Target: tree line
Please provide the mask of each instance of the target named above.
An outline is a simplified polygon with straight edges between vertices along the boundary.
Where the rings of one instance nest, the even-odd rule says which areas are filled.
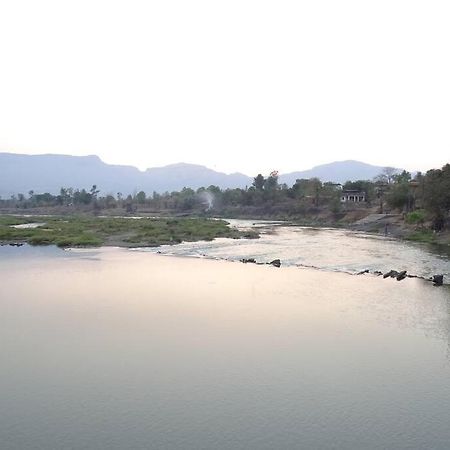
[[[439,169],[430,170],[424,174],[419,172],[413,176],[408,171],[399,172],[391,168],[385,168],[382,173],[372,180],[348,181],[342,185],[330,182],[323,182],[317,178],[299,179],[290,187],[280,182],[276,170],[267,176],[259,174],[254,178],[251,186],[245,188],[223,189],[213,185],[195,190],[187,187],[179,191],[160,193],[154,192],[149,195],[143,191],[125,195],[120,192],[100,195],[100,189],[94,184],[89,190],[62,187],[58,194],[28,192],[27,196],[19,193],[8,199],[0,199],[0,207],[22,209],[41,207],[61,207],[98,212],[105,209],[121,208],[129,213],[139,210],[156,211],[165,211],[177,213],[209,213],[237,215],[248,214],[275,216],[299,216],[326,209],[337,215],[346,208],[341,201],[342,190],[365,191],[365,206],[378,206],[379,212],[400,211],[407,213],[421,211],[415,215],[417,221],[430,219],[434,229],[440,230],[448,226],[450,203],[450,163]]]

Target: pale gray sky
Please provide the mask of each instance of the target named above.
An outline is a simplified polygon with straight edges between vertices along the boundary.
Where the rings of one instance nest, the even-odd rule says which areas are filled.
[[[108,163],[130,164],[143,168],[183,161],[202,164],[225,172],[241,171],[250,175],[275,169],[286,172],[336,160],[349,159],[421,170],[442,165],[450,160],[450,2],[430,0],[318,1],[232,1],[142,1],[82,0],[72,1],[0,0],[0,151],[31,153],[97,154]]]

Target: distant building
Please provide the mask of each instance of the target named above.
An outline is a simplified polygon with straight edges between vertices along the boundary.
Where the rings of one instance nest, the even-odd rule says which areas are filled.
[[[341,194],[341,201],[342,203],[351,202],[356,203],[365,202],[366,200],[366,194],[364,191],[350,190],[343,190]]]

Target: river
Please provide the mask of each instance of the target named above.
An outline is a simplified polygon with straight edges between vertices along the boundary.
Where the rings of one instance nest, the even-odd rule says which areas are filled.
[[[176,246],[164,246],[157,248],[136,249],[142,251],[157,252],[168,255],[217,258],[236,261],[245,258],[253,258],[260,262],[269,262],[275,259],[280,259],[283,265],[291,266],[310,267],[330,271],[357,273],[365,270],[386,272],[392,269],[398,271],[407,270],[410,275],[429,277],[435,274],[444,274],[444,280],[450,283],[450,247],[440,246],[404,241],[377,235],[340,229],[291,226],[283,226],[283,222],[275,222],[236,220],[229,220],[231,226],[243,229],[257,229],[261,234],[260,239],[234,241],[227,239],[218,239],[208,242],[183,243]]]
[[[61,250],[55,247],[0,247],[0,448],[4,450],[95,449],[172,449],[176,450],[221,449],[447,449],[450,438],[450,285],[436,287],[426,280],[411,278],[400,281],[367,275],[350,275],[364,268],[406,270],[419,275],[448,272],[449,259],[427,247],[341,231],[277,227],[260,223],[262,239],[249,241],[222,240],[178,245],[144,252],[113,248]],[[282,258],[282,268],[235,262],[246,256],[260,261]]]

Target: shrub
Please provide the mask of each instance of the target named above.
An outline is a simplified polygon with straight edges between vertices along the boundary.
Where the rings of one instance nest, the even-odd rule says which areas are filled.
[[[416,210],[406,215],[405,219],[408,224],[423,224],[425,220],[425,214],[423,210]]]

